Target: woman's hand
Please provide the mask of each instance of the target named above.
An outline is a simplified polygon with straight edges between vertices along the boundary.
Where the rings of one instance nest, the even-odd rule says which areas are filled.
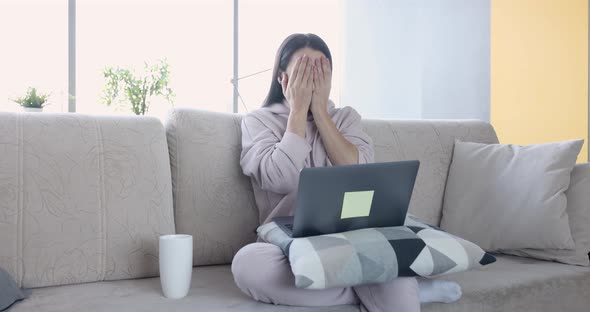
[[[307,115],[307,113],[311,104],[313,83],[313,76],[312,72],[313,62],[308,56],[305,55],[298,59],[292,71],[289,75],[282,73],[281,82],[283,93],[290,106],[291,113],[302,114]]]
[[[283,93],[290,106],[290,111],[287,124],[287,131],[294,133],[303,138],[306,138],[306,131],[307,115],[311,104],[312,90],[313,86],[312,69],[313,62],[305,55],[298,59],[290,75],[282,73],[281,82]]]
[[[311,110],[313,115],[321,114],[327,112],[330,91],[331,89],[331,82],[332,74],[330,65],[328,60],[324,55],[320,58],[315,60],[314,68],[313,73],[313,81],[314,87],[311,100]]]

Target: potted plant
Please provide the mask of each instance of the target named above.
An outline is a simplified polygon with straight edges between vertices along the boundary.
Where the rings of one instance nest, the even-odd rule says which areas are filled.
[[[39,94],[35,87],[29,87],[25,96],[14,99],[13,101],[20,105],[23,109],[24,112],[42,112],[44,107],[45,107],[49,96],[48,94]]]
[[[150,105],[150,101],[153,96],[163,96],[167,101],[171,103],[174,96],[172,89],[168,86],[170,77],[169,66],[165,60],[161,60],[157,64],[149,65],[146,61],[143,75],[139,75],[129,69],[117,67],[106,67],[103,72],[106,82],[102,96],[104,102],[108,107],[119,97],[119,103],[129,102],[131,111],[137,115],[144,115],[148,110]]]

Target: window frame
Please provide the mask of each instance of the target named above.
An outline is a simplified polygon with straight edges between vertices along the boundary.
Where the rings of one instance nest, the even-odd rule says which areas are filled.
[[[76,54],[76,4],[77,0],[68,0],[68,96],[68,113],[76,113]],[[232,113],[238,113],[238,100],[239,96],[238,87],[238,75],[239,71],[238,64],[238,34],[239,0],[233,0],[233,72],[232,76],[233,92]]]

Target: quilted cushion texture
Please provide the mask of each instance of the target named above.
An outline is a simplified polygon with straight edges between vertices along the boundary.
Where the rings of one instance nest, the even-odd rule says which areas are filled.
[[[240,128],[241,116],[188,109],[175,109],[170,112],[166,126],[171,164],[176,229],[178,233],[193,235],[193,265],[225,264],[230,263],[235,253],[244,245],[255,240],[255,231],[258,224],[258,215],[253,192],[249,179],[242,174],[239,162],[241,147],[241,132]]]
[[[157,238],[161,234],[174,233],[169,162],[164,128],[158,119],[145,117],[120,117],[90,116],[79,114],[28,114],[0,113],[0,217],[0,262],[9,274],[14,277],[19,287],[36,287],[153,276],[158,274]]]

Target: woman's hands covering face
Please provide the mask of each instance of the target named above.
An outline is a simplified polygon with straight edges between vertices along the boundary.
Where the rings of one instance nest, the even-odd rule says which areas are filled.
[[[291,107],[290,108],[292,112],[299,112],[307,114],[312,101],[313,77],[313,61],[307,56],[305,55],[297,59],[296,63],[292,70],[288,75],[283,72],[281,75],[281,82],[283,93]]]
[[[311,103],[311,110],[314,115],[321,113],[327,112],[328,101],[331,88],[331,82],[332,74],[330,65],[329,61],[325,56],[321,56],[321,58],[316,59],[314,63],[313,72],[313,82],[314,86],[312,94]]]
[[[331,82],[332,74],[329,60],[324,56],[314,60],[305,55],[298,59],[289,74],[282,72],[280,82],[282,86],[283,93],[294,112],[306,112],[311,109],[313,114],[326,112],[331,88]]]

